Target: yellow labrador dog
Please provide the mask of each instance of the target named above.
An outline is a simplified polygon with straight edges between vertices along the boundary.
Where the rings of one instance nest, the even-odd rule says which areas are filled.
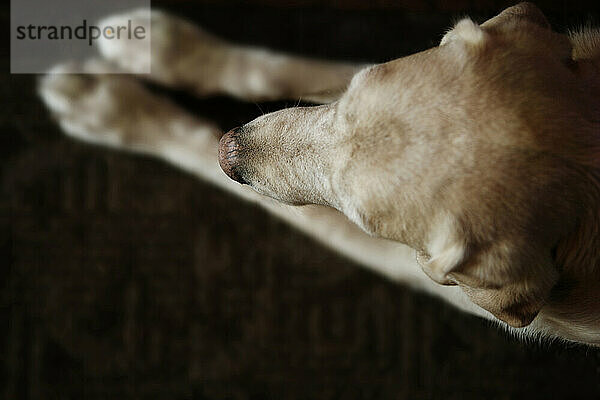
[[[106,23],[133,19],[139,24],[152,24],[152,59],[125,43],[102,41],[102,61],[91,60],[84,67],[93,75],[68,75],[71,66],[65,63],[40,81],[40,94],[67,134],[87,141],[152,154],[262,206],[318,240],[383,275],[436,295],[468,312],[498,321],[516,333],[600,345],[600,30],[587,29],[566,35],[553,32],[543,14],[534,6],[524,2],[479,25],[467,18],[457,23],[434,49],[379,65],[353,65],[305,59],[227,43],[190,24],[161,13],[139,11],[107,18]],[[151,64],[152,73],[144,78],[201,95],[224,93],[248,100],[304,98],[324,105],[286,109],[263,116],[223,135],[213,123],[190,115],[167,100],[149,92],[132,76],[102,74],[109,62],[128,72]]]

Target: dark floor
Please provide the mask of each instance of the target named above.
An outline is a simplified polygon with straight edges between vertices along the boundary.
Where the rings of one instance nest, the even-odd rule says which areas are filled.
[[[4,267],[0,271],[1,365],[0,392],[8,399],[154,398],[159,399],[422,399],[600,398],[600,351],[554,345],[523,345],[481,320],[460,313],[442,303],[382,280],[309,240],[261,211],[157,161],[75,143],[63,137],[35,96],[32,76],[8,75],[8,49],[3,47],[1,85],[3,105],[0,115],[1,190],[0,199],[0,245]],[[181,4],[174,11],[193,16],[206,27],[229,38],[308,54],[358,60],[381,61],[431,46],[456,14],[410,14],[398,9],[374,11],[197,7]],[[196,101],[180,95],[178,101],[220,122],[226,129],[261,114],[257,106],[223,99]],[[587,21],[587,13],[552,15],[553,22]],[[285,104],[261,104],[265,112]],[[2,11],[2,23],[8,25],[8,10]]]

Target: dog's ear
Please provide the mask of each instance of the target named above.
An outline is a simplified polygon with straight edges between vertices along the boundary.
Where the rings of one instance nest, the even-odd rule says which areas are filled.
[[[481,24],[480,28],[490,36],[502,36],[513,39],[511,41],[521,48],[528,49],[529,52],[538,52],[542,55],[553,55],[558,59],[569,65],[571,64],[572,46],[571,40],[565,35],[552,31],[550,24],[540,9],[531,3],[520,3],[503,11],[498,15]]]
[[[551,290],[558,280],[558,274],[550,249],[535,248],[534,240],[496,238],[494,241],[486,243],[474,243],[464,234],[456,230],[456,225],[448,218],[435,233],[427,246],[427,252],[421,252],[417,258],[423,269],[433,280],[446,285],[459,285],[472,301],[512,327],[523,327],[529,325],[547,300]]]
[[[503,11],[498,15],[488,20],[480,26],[484,28],[493,28],[500,27],[504,25],[515,25],[520,22],[526,21],[547,29],[551,28],[550,24],[540,9],[532,3],[524,2],[508,8]]]
[[[534,249],[516,248],[514,244],[508,243],[501,243],[486,246],[468,257],[448,274],[449,278],[459,284],[472,301],[490,312],[498,318],[513,327],[524,327],[531,323],[548,299],[551,290],[558,280],[558,274],[550,254],[544,254]]]
[[[461,38],[463,42],[475,45],[479,45],[485,43],[488,30],[497,30],[508,29],[516,27],[522,22],[526,22],[550,30],[551,26],[542,12],[532,3],[523,2],[508,8],[496,16],[479,25],[468,18],[462,19],[449,31],[445,34],[440,43],[441,46],[457,38]]]

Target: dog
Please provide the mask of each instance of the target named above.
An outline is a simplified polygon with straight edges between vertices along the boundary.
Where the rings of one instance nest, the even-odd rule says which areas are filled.
[[[152,25],[152,57],[135,50],[127,41],[100,41],[101,58],[77,67],[93,74],[71,74],[74,64],[61,64],[39,81],[39,94],[66,133],[83,141],[153,155],[260,206],[326,245],[385,277],[441,298],[462,310],[492,320],[523,337],[550,338],[600,347],[600,53],[600,30],[588,28],[565,34],[554,32],[541,10],[529,3],[520,3],[479,25],[466,17],[445,34],[438,47],[382,64],[362,65],[309,59],[228,43],[187,22],[160,12],[139,10],[106,18],[105,25],[132,20],[138,25]],[[224,134],[216,125],[186,112],[167,99],[148,91],[137,77],[202,96],[224,94],[250,101],[301,98],[316,106],[290,108],[267,114]],[[109,65],[127,71],[150,66],[152,73],[143,76],[103,74]]]

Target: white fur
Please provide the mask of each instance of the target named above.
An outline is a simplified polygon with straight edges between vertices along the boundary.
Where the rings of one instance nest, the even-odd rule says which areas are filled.
[[[485,32],[474,22],[470,18],[466,18],[459,21],[441,40],[440,44],[444,45],[451,41],[459,39],[471,45],[477,46],[483,44],[486,36]]]
[[[453,217],[449,214],[445,213],[439,219],[434,228],[431,232],[427,248],[430,258],[424,267],[427,271],[428,275],[438,283],[449,283],[448,274],[463,260],[465,253],[465,246],[462,242],[460,236],[457,231],[457,225]]]

